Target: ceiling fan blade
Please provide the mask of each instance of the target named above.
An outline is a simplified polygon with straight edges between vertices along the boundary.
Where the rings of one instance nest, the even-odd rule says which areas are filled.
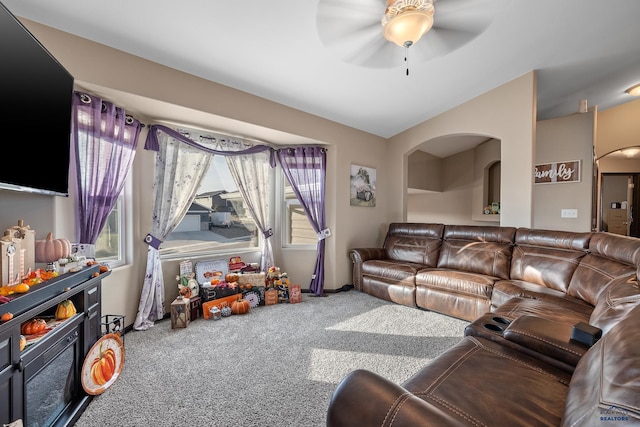
[[[351,14],[374,16],[381,16],[384,12],[386,5],[384,0],[319,0],[318,5],[318,15],[324,15],[330,18],[343,14]]]
[[[326,31],[317,31],[321,40],[326,46],[331,47],[337,44],[353,44],[357,39],[361,42],[375,39],[376,38],[382,37],[382,30],[379,23],[367,23],[355,24],[348,22],[341,23],[337,21],[334,21],[334,26]]]
[[[434,26],[438,25],[453,29],[471,31],[479,33],[486,29],[496,16],[512,0],[434,0]]]
[[[416,54],[415,59],[420,61],[433,59],[447,54],[461,47],[477,37],[479,33],[472,31],[468,31],[437,26],[434,25],[431,31],[424,36],[412,48]]]
[[[328,45],[338,43],[349,42],[348,37],[366,35],[379,27],[381,16],[380,7],[381,0],[320,0],[318,4],[316,21],[318,34],[322,42]]]
[[[402,50],[385,39],[383,35],[381,21],[386,5],[383,0],[319,0],[317,12],[317,29],[321,42],[345,61],[349,63],[375,68],[388,67],[395,61],[402,58]]]
[[[404,49],[390,42],[383,38],[369,44],[360,47],[344,54],[343,59],[348,62],[353,64],[370,68],[390,68],[396,66],[402,66],[404,58]]]
[[[415,59],[419,61],[427,61],[447,54],[470,42],[479,35],[490,25],[497,12],[511,0],[434,0],[434,27],[412,48]]]

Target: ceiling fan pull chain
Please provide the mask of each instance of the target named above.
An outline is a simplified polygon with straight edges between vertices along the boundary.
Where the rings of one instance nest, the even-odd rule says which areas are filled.
[[[405,53],[404,60],[406,63],[406,74],[408,77],[409,73],[409,59],[408,61],[409,53],[409,48],[412,44],[412,42],[408,41],[404,43],[404,44]]]

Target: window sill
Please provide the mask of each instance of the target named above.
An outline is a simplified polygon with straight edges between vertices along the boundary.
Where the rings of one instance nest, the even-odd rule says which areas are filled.
[[[213,258],[217,257],[221,258],[225,258],[233,256],[238,256],[244,254],[251,254],[258,253],[262,250],[258,247],[244,248],[226,248],[218,250],[207,250],[187,252],[185,251],[179,251],[162,254],[160,256],[161,261],[186,260],[200,258]]]

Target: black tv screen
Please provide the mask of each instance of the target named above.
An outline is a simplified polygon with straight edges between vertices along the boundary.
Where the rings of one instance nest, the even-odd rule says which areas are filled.
[[[0,151],[0,158],[3,164],[0,168],[0,189],[6,189],[55,195],[68,196],[73,84],[75,79],[18,20],[4,5],[0,2],[0,100],[3,106],[1,122],[4,136]]]

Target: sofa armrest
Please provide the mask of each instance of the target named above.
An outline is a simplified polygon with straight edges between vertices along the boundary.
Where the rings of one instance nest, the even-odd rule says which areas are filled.
[[[519,317],[509,324],[504,331],[503,338],[541,354],[575,367],[580,359],[590,347],[580,343],[571,339],[573,329],[573,325],[566,324],[552,320],[530,315],[524,315]]]
[[[386,251],[382,248],[355,248],[350,250],[349,254],[353,264],[353,284],[355,289],[362,290],[362,264],[366,261],[372,259],[378,260],[381,259],[386,259]]]
[[[455,425],[442,411],[400,386],[370,371],[360,369],[352,372],[343,379],[332,395],[327,414],[326,427],[349,427],[358,426],[362,427],[373,426],[414,427],[420,425]]]

